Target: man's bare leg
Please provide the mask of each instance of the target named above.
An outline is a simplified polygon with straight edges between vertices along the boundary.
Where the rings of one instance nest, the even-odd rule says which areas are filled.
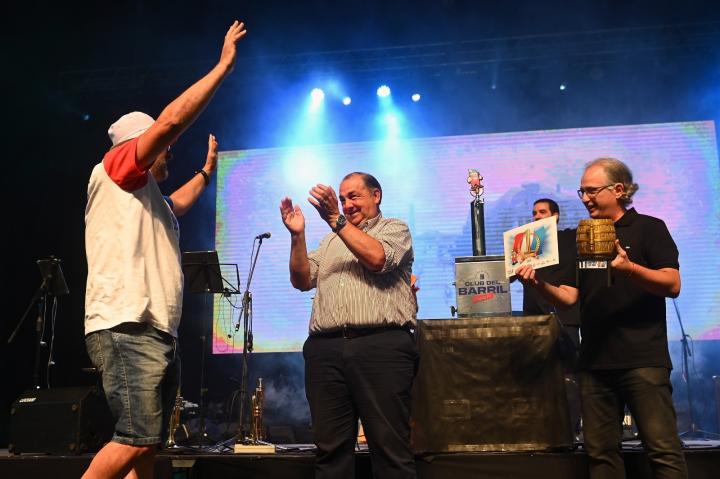
[[[124,479],[154,479],[154,473],[155,460],[156,453],[151,454],[142,455],[135,464],[133,469],[126,475]]]
[[[154,471],[154,458],[158,449],[157,445],[143,446],[131,446],[113,442],[109,442],[95,456],[88,469],[82,477],[84,479],[120,479],[126,477],[133,479],[152,479]]]

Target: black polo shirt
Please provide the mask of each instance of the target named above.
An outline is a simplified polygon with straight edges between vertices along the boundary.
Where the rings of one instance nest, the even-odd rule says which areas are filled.
[[[575,274],[576,244],[576,229],[566,229],[558,231],[558,242],[559,264],[541,268],[536,271],[536,276],[547,283],[557,286],[562,283],[563,278],[570,277]],[[523,287],[523,314],[535,315],[548,314],[556,311],[554,306],[547,302],[535,288],[529,287]],[[579,311],[579,303],[570,308],[557,311],[561,323],[566,326],[579,326],[580,322]]]
[[[612,271],[612,286],[607,287],[607,274],[605,270],[581,270],[580,275],[581,341],[580,366],[584,369],[620,369],[642,367],[672,367],[668,350],[667,339],[665,298],[648,292],[624,273]],[[653,269],[670,268],[679,269],[677,247],[663,221],[653,217],[639,214],[632,207],[615,224],[617,238],[626,250],[631,261],[639,265]],[[575,279],[568,276],[562,283],[577,287]]]

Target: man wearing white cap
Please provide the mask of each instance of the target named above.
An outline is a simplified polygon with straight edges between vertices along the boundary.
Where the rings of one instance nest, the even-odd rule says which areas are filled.
[[[236,44],[246,33],[243,23],[235,21],[226,34],[220,58],[216,66],[163,110],[157,120],[141,112],[128,113],[111,125],[108,132],[113,145],[101,162],[94,168],[89,181],[85,239],[88,268],[85,308],[85,331],[88,354],[101,375],[104,390],[111,410],[117,421],[113,438],[95,457],[83,478],[131,477],[136,478],[153,478],[154,461],[176,393],[180,369],[177,347],[177,333],[181,315],[183,279],[180,262],[179,233],[176,217],[188,211],[208,184],[217,161],[217,143],[213,135],[209,136],[207,162],[191,179],[168,197],[163,197],[157,184],[168,177],[169,148],[200,114],[224,79],[233,69],[237,55]]]

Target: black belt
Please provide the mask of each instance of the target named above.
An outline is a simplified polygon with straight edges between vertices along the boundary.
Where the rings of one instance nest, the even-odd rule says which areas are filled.
[[[374,327],[366,327],[362,328],[351,326],[343,326],[342,329],[324,332],[312,333],[311,336],[321,338],[337,338],[352,339],[389,331],[401,330],[413,334],[414,332],[414,327],[411,322],[404,325],[393,325]]]

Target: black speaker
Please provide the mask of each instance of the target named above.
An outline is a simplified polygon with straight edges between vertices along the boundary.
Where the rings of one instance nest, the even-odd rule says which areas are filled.
[[[418,321],[420,362],[412,395],[413,447],[417,453],[504,451],[542,451],[568,448],[573,445],[562,363],[557,346],[558,326],[554,315],[541,316],[508,316],[468,319]]]
[[[10,418],[9,452],[16,454],[26,453],[75,454],[98,451],[112,437],[115,423],[104,396],[100,390],[94,387],[73,387],[26,391],[11,405]]]

